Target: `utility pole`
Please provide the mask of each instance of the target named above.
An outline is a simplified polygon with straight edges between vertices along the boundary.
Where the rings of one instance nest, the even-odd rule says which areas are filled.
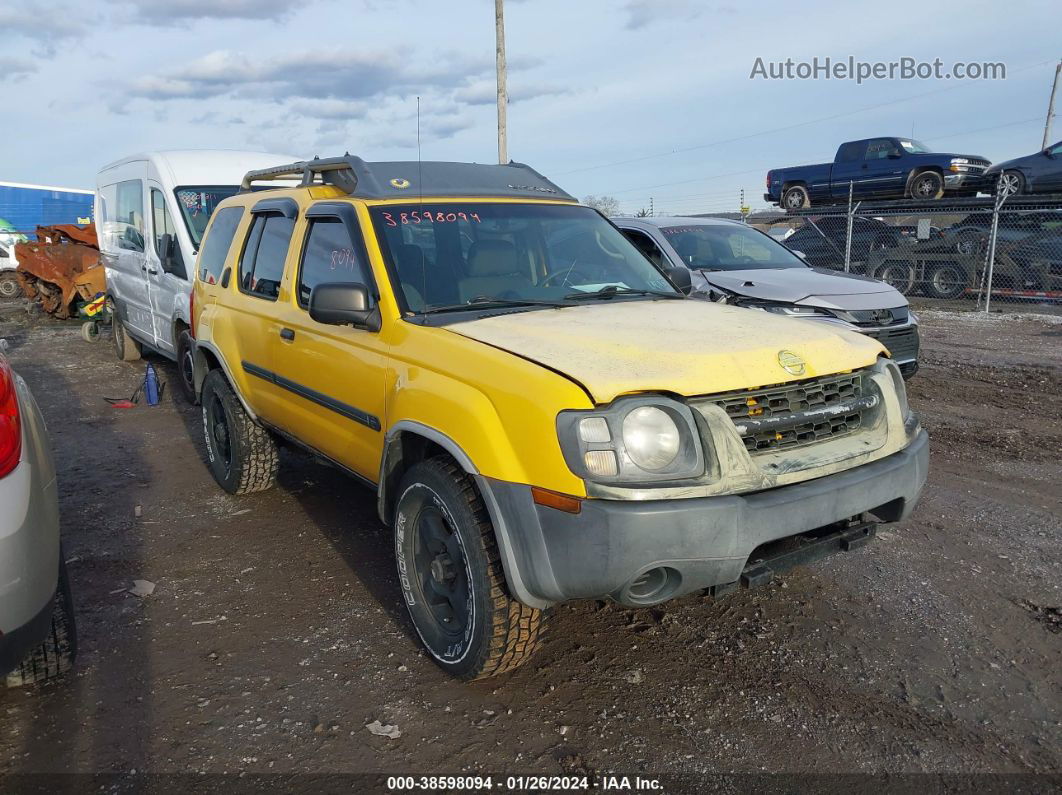
[[[504,22],[503,0],[495,0],[496,32],[497,103],[498,139],[498,163],[503,164],[508,163],[507,144],[507,97]]]
[[[1042,149],[1046,149],[1051,142],[1050,136],[1051,124],[1054,113],[1054,103],[1060,77],[1060,73],[1062,73],[1062,60],[1056,66],[1053,84],[1050,96],[1047,114],[1045,122],[1045,127],[1042,145]]]

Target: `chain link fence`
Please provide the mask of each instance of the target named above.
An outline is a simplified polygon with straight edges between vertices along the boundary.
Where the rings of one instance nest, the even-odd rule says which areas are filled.
[[[1008,198],[942,201],[929,206],[905,206],[900,202],[883,203],[855,202],[848,206],[813,208],[796,214],[760,215],[750,218],[750,222],[804,257],[810,265],[883,279],[907,296],[958,302],[988,311],[993,302],[1051,304],[1062,306],[1062,201],[1053,196],[1039,200],[1012,196]]]

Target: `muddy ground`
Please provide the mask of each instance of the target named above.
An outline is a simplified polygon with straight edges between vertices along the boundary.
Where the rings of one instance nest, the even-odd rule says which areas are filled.
[[[687,782],[718,772],[1059,773],[1062,769],[1062,591],[1062,324],[1058,317],[1005,317],[929,311],[924,314],[925,361],[909,392],[932,437],[932,472],[924,498],[910,521],[883,531],[871,546],[788,574],[767,587],[714,600],[696,594],[657,609],[631,610],[592,601],[557,608],[547,646],[529,665],[511,675],[467,686],[447,678],[421,652],[398,595],[389,535],[376,518],[374,497],[343,475],[287,450],[278,487],[268,494],[234,498],[218,490],[203,463],[198,410],[183,404],[173,388],[159,408],[111,409],[103,398],[131,395],[144,367],[116,362],[107,338],[95,345],[81,342],[75,326],[25,321],[25,313],[10,310],[0,320],[14,366],[29,382],[50,425],[57,453],[66,551],[77,604],[81,652],[75,675],[57,686],[0,692],[0,772],[165,773],[450,773],[462,771],[682,775]],[[375,719],[400,728],[399,739],[374,736],[364,727]],[[155,592],[142,599],[127,592],[136,578],[154,582]],[[174,367],[153,358],[175,386]]]

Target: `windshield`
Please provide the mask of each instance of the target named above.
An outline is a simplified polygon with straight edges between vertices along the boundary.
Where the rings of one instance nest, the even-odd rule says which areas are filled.
[[[919,141],[899,139],[899,142],[903,149],[909,153],[929,153],[932,151]]]
[[[678,294],[660,272],[614,227],[591,208],[561,204],[463,203],[388,205],[370,209],[377,236],[408,307],[415,312],[491,300],[560,302],[604,290],[600,298],[621,298],[626,290],[647,290]]]
[[[661,230],[684,263],[691,268],[711,271],[789,268],[802,268],[808,266],[788,249],[755,229],[740,224],[714,224],[665,227]]]
[[[225,185],[223,186],[187,186],[176,188],[175,195],[185,224],[195,249],[198,250],[209,220],[214,210],[220,202],[238,193],[241,188],[237,185]]]

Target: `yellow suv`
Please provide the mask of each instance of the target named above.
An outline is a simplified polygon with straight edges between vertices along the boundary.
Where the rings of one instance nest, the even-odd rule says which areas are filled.
[[[541,641],[549,606],[570,599],[606,598],[641,607],[705,588],[716,595],[738,585],[759,585],[787,566],[865,543],[878,521],[897,522],[911,511],[926,481],[928,440],[907,403],[902,375],[876,340],[819,324],[687,297],[688,271],[661,273],[611,223],[527,166],[423,162],[370,163],[348,156],[290,164],[247,174],[242,193],[218,205],[199,254],[194,295],[195,377],[211,471],[222,488],[236,494],[264,490],[275,482],[278,439],[304,447],[376,490],[380,519],[393,529],[398,576],[414,626],[437,664],[466,680],[508,671],[525,661]],[[298,180],[294,187],[252,191],[253,183]]]

